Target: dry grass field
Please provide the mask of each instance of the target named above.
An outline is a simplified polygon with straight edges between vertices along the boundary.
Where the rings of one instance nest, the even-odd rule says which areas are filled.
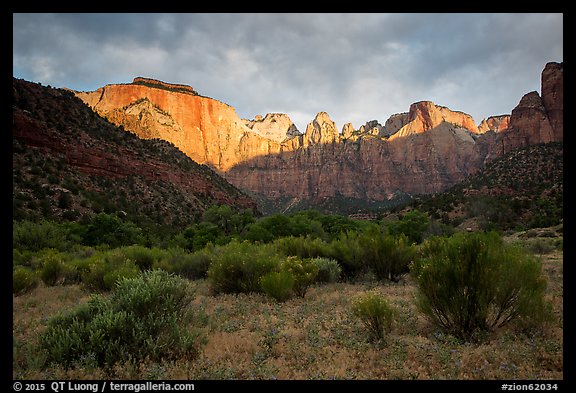
[[[553,305],[554,320],[537,330],[527,330],[520,324],[511,324],[472,343],[462,342],[432,326],[417,310],[414,301],[416,286],[410,277],[406,276],[398,283],[384,283],[368,279],[354,283],[336,283],[311,287],[304,298],[293,298],[281,304],[262,294],[212,295],[207,280],[189,281],[195,296],[191,306],[196,316],[189,327],[201,332],[202,341],[199,345],[199,353],[194,359],[156,363],[118,364],[111,370],[105,371],[95,366],[89,356],[69,370],[45,364],[45,357],[36,347],[39,333],[46,328],[47,320],[57,313],[71,309],[89,298],[90,294],[77,285],[48,287],[41,285],[28,294],[13,298],[13,379],[107,379],[214,380],[229,379],[300,380],[313,379],[410,380],[563,380],[563,251],[554,251],[542,256],[543,269],[548,279],[547,298]],[[369,290],[377,290],[398,310],[392,330],[382,341],[371,341],[365,327],[349,310],[353,297]]]

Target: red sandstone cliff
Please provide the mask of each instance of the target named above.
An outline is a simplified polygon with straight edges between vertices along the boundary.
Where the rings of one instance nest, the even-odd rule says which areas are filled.
[[[146,84],[139,83],[108,85],[92,92],[76,92],[76,95],[102,116],[143,138],[158,138],[170,141],[196,162],[209,165],[224,172],[234,165],[255,155],[275,153],[280,149],[279,143],[265,138],[251,131],[237,115],[234,108],[216,100],[183,91],[182,86],[146,79]]]
[[[480,133],[471,116],[462,112],[452,111],[446,107],[438,106],[430,101],[421,101],[411,105],[407,118],[403,118],[406,122],[394,134],[390,136],[390,140],[400,138],[414,134],[419,134],[439,126],[443,123],[449,123],[466,129],[475,134]]]
[[[521,147],[542,143],[563,141],[563,63],[547,63],[541,75],[541,96],[535,91],[528,93],[522,97],[519,103],[512,111],[508,128],[499,133],[493,152],[489,154],[488,159]]]
[[[194,163],[175,148],[164,142],[143,144],[141,140],[125,133],[96,115],[74,95],[64,90],[47,88],[34,83],[13,79],[13,118],[12,137],[21,145],[28,146],[30,150],[44,159],[62,163],[68,175],[82,180],[89,189],[101,189],[99,182],[92,179],[107,178],[113,180],[132,178],[137,179],[145,193],[154,193],[160,188],[179,193],[180,199],[187,203],[188,214],[202,212],[213,204],[226,204],[240,208],[256,208],[255,202],[208,168]],[[185,208],[180,206],[181,213],[186,213]],[[13,159],[18,159],[15,152]],[[168,208],[162,205],[160,209]],[[182,161],[175,162],[169,159]]]
[[[509,126],[510,119],[510,115],[500,115],[498,116],[492,116],[482,120],[478,127],[480,133],[484,133],[488,131],[493,131],[497,133],[506,130]]]
[[[514,148],[537,143],[562,140],[563,87],[562,64],[548,63],[542,74],[542,100],[536,91],[525,96],[511,114],[489,118],[477,126],[471,116],[425,101],[411,104],[409,112],[391,116],[383,127],[369,121],[364,128],[371,128],[366,134],[354,131],[351,124],[346,125],[341,135],[327,113],[321,112],[308,125],[303,135],[290,128],[291,121],[284,115],[268,116],[249,121],[239,119],[232,107],[215,100],[194,94],[178,85],[146,80],[146,84],[109,85],[90,93],[75,93],[104,117],[145,138],[161,138],[172,142],[195,161],[208,164],[220,171],[231,183],[242,189],[271,198],[329,198],[337,195],[368,200],[386,200],[397,191],[415,194],[438,192],[460,181],[477,170],[489,160]],[[274,119],[281,120],[282,125],[272,125]]]

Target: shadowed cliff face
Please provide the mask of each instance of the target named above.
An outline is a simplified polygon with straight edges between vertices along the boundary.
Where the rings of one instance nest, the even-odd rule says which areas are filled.
[[[280,154],[261,156],[237,165],[226,173],[226,178],[234,184],[270,198],[286,197],[322,199],[333,196],[337,193],[345,197],[380,201],[388,199],[397,191],[413,194],[437,192],[459,181],[479,168],[484,158],[482,149],[483,143],[475,140],[470,132],[447,123],[443,123],[425,133],[388,141],[375,138],[362,138],[355,141],[344,141],[328,144],[319,144]]]
[[[548,63],[542,74],[543,99],[535,92],[525,96],[511,114],[488,118],[478,127],[469,115],[424,101],[411,104],[409,112],[392,116],[382,127],[377,121],[368,122],[357,131],[351,124],[346,124],[341,135],[327,113],[321,112],[308,125],[304,134],[299,133],[286,115],[275,114],[249,121],[240,119],[232,107],[210,98],[170,89],[171,84],[160,82],[157,88],[150,79],[143,84],[109,85],[95,91],[76,94],[97,112],[111,121],[144,138],[158,138],[170,141],[196,162],[209,164],[237,187],[272,199],[283,198],[319,199],[339,196],[377,201],[389,199],[394,193],[424,194],[442,191],[472,174],[492,159],[512,149],[532,144],[562,140],[563,87],[562,64]]]

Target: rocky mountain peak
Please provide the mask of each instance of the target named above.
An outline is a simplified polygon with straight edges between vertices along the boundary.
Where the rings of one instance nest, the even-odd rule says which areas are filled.
[[[490,131],[497,132],[497,133],[505,130],[509,127],[510,115],[500,115],[498,116],[492,116],[482,120],[480,124],[478,125],[478,129],[480,133],[484,133]]]
[[[383,128],[383,136],[389,136],[395,133],[408,123],[409,119],[409,113],[407,112],[395,114],[389,117],[385,124]]]
[[[495,145],[498,147],[486,157],[486,161],[492,160],[496,154],[502,155],[515,149],[535,144],[563,141],[563,63],[547,63],[541,75],[541,85],[542,97],[535,91],[529,92],[523,96],[518,104],[511,112],[508,128],[498,133]]]
[[[326,112],[319,112],[316,116],[314,120],[307,125],[306,132],[304,136],[304,147],[315,144],[326,144],[335,142],[339,140],[340,136],[335,124]]]
[[[551,124],[554,134],[554,139],[560,139],[563,135],[563,63],[550,62],[546,64],[541,76],[541,87],[542,101]]]
[[[408,114],[406,124],[402,126],[399,130],[390,137],[392,139],[422,133],[440,126],[443,122],[450,123],[458,127],[464,128],[477,135],[479,131],[471,116],[465,113],[457,111],[453,111],[446,107],[436,105],[431,101],[421,101],[411,104]],[[404,116],[399,119],[404,121]]]
[[[344,124],[343,128],[342,129],[342,134],[343,138],[350,138],[355,130],[351,122]]]
[[[534,109],[545,112],[545,108],[541,98],[537,91],[533,91],[524,95],[515,109]]]
[[[376,136],[380,136],[383,128],[381,124],[376,120],[373,120],[366,122],[365,125],[361,126],[359,130],[359,134],[364,134]]]
[[[287,114],[279,113],[269,113],[263,118],[259,115],[254,118],[254,120],[245,120],[245,124],[254,132],[266,138],[280,143],[288,139],[301,135],[301,134],[295,125],[291,120]]]

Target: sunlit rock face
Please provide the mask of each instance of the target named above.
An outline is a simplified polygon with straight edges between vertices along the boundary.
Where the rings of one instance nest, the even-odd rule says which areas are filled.
[[[279,143],[291,138],[299,136],[301,134],[288,115],[281,113],[268,113],[264,118],[261,116],[257,116],[252,120],[245,120],[245,124],[254,132],[265,138],[272,140]]]
[[[148,79],[146,84],[137,83],[108,85],[92,92],[75,92],[79,97],[98,113],[114,123],[144,138],[159,138],[171,142],[198,163],[208,164],[220,171],[226,171],[238,163],[257,155],[278,153],[281,145],[275,140],[266,138],[252,131],[237,115],[234,108],[219,101],[192,93],[192,89],[181,88],[184,85],[175,85]]]
[[[281,198],[319,199],[339,196],[371,200],[384,200],[399,191],[411,194],[424,194],[442,191],[473,173],[492,159],[514,148],[537,143],[563,140],[563,64],[549,63],[542,73],[542,99],[536,91],[525,95],[510,115],[491,116],[477,125],[470,115],[425,101],[413,103],[407,112],[393,115],[382,125],[375,120],[369,121],[356,131],[350,122],[342,126],[342,134],[326,112],[319,112],[301,134],[286,114],[276,113],[256,117],[252,120],[239,119],[233,107],[216,100],[198,95],[192,88],[147,80],[143,83],[106,86],[93,92],[75,93],[101,115],[144,138],[159,138],[168,140],[197,162],[210,165],[237,187],[270,199]]]
[[[394,134],[390,136],[390,140],[403,137],[414,134],[419,134],[436,127],[445,122],[464,128],[478,135],[479,131],[471,116],[462,112],[454,111],[442,106],[438,106],[430,101],[421,101],[411,105],[407,118],[404,117],[400,118],[400,124],[406,121]]]
[[[500,115],[498,116],[491,116],[487,118],[482,120],[478,127],[480,133],[484,133],[488,131],[493,131],[497,133],[507,129],[509,127],[510,115]]]
[[[87,189],[98,189],[104,187],[98,180],[94,182],[91,178],[116,180],[129,178],[133,179],[141,185],[144,194],[151,193],[163,184],[166,188],[182,196],[188,203],[191,212],[202,212],[212,204],[226,204],[240,208],[256,208],[254,200],[233,187],[209,168],[191,163],[177,164],[158,151],[167,152],[174,159],[187,158],[167,143],[151,143],[146,145],[132,142],[136,138],[122,138],[123,132],[97,116],[81,101],[68,91],[45,87],[39,84],[13,78],[13,112],[12,137],[20,143],[33,149],[35,154],[40,154],[62,163],[62,167],[71,174],[91,175],[82,179]],[[151,106],[144,100],[134,105],[149,111]]]

